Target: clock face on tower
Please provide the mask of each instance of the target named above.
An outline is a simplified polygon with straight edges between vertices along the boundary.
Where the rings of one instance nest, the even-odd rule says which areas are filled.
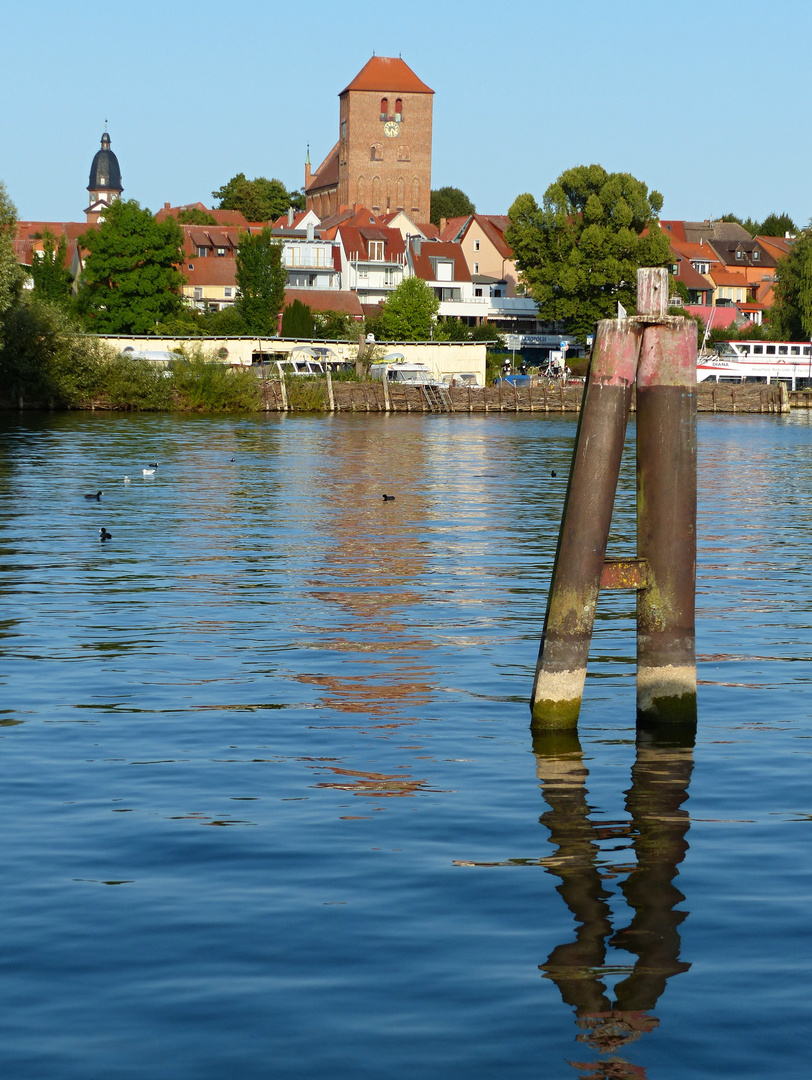
[[[385,136],[390,137],[397,137],[399,133],[399,124],[395,121],[388,121],[384,124],[383,131]]]

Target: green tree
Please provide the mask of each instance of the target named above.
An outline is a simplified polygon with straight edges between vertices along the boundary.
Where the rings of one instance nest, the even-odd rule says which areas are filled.
[[[812,233],[805,232],[796,240],[787,256],[779,261],[776,270],[775,301],[770,313],[770,318],[773,335],[780,340],[809,340],[812,335]]]
[[[447,186],[431,191],[431,208],[430,221],[439,227],[441,218],[451,219],[449,218],[473,215],[476,211],[475,205],[461,189],[454,187]]]
[[[286,306],[282,314],[281,331],[281,336],[292,338],[312,338],[314,330],[314,323],[311,309],[298,299],[294,299],[292,303]]]
[[[4,336],[4,325],[10,312],[19,300],[23,281],[23,272],[20,266],[15,252],[14,245],[17,216],[15,207],[8,195],[5,184],[0,180],[0,347],[2,347]]]
[[[240,246],[236,259],[236,280],[240,293],[239,308],[249,332],[272,336],[277,333],[278,316],[284,302],[284,290],[287,275],[282,260],[282,245],[272,238],[271,230],[266,228],[257,234],[241,234]]]
[[[178,223],[206,226],[216,225],[216,219],[208,212],[197,207],[186,207],[179,212],[177,216]]]
[[[325,340],[349,340],[356,339],[361,329],[361,325],[354,320],[351,315],[335,311],[327,311],[314,314],[314,337]]]
[[[42,233],[43,251],[41,256],[35,255],[32,261],[31,274],[34,284],[35,298],[64,305],[69,301],[73,282],[72,274],[65,266],[67,243],[65,236],[61,236],[58,242],[53,234],[46,230]]]
[[[177,312],[182,304],[181,287],[185,279],[178,267],[182,262],[182,232],[176,221],[170,217],[159,223],[151,212],[134,200],[116,200],[111,204],[97,230],[89,230],[78,239],[89,252],[82,275],[78,299],[80,311],[94,331],[104,333],[156,333],[156,327]]]
[[[792,218],[786,213],[779,214],[771,213],[761,224],[757,235],[777,237],[784,237],[786,233],[795,236],[799,231]]]
[[[272,221],[285,213],[290,206],[299,209],[304,209],[304,198],[300,192],[288,191],[282,182],[277,179],[258,177],[253,180],[248,180],[243,173],[239,173],[219,189],[212,192],[212,196],[219,201],[218,209],[235,210],[241,212],[248,222]]]
[[[546,323],[558,323],[583,341],[598,319],[615,317],[618,301],[629,311],[635,311],[637,269],[642,266],[664,266],[670,262],[670,245],[656,218],[662,206],[662,196],[656,191],[649,192],[646,184],[626,173],[608,173],[598,164],[567,169],[547,190],[540,208],[531,194],[519,195],[510,208],[506,241],[513,247],[517,265],[528,288],[539,306],[540,318]]]
[[[439,308],[439,301],[431,288],[420,277],[410,277],[403,280],[382,305],[382,310],[377,320],[380,336],[390,340],[428,340],[431,336],[435,317]]]

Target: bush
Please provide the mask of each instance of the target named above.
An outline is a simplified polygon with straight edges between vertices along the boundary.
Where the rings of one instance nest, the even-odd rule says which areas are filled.
[[[261,387],[252,369],[234,369],[218,361],[212,361],[196,350],[191,358],[175,361],[170,366],[171,380],[165,380],[171,383],[175,407],[184,411],[201,412],[207,411],[224,412],[260,410],[262,403]]]

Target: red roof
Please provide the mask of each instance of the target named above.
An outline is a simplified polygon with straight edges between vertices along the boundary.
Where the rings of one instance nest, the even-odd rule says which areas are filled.
[[[408,65],[400,58],[396,58],[373,56],[365,65],[352,81],[341,93],[343,94],[350,90],[393,92],[423,93],[434,94],[433,90],[420,80]]]
[[[218,258],[190,258],[182,264],[181,268],[190,285],[207,286],[236,286],[236,259],[227,256]]]
[[[306,184],[305,190],[309,192],[338,184],[339,170],[339,143],[337,142],[315,172],[311,174],[310,180]]]
[[[711,269],[710,275],[715,285],[729,287],[739,287],[746,288],[748,283],[746,277],[742,274],[722,269]]]
[[[466,215],[448,219],[445,226],[440,234],[440,239],[444,241],[451,241],[456,240],[461,231],[470,219],[470,216]]]
[[[311,289],[295,289],[285,288],[285,303],[290,304],[297,299],[314,311],[325,312],[337,312],[350,315],[356,318],[362,318],[363,312],[357,293],[347,290]]]
[[[426,281],[434,281],[438,280],[432,260],[437,257],[454,262],[453,281],[470,281],[471,277],[460,245],[455,243],[439,242],[421,243],[419,254],[415,251],[412,243],[411,256],[415,275]]]
[[[386,262],[405,254],[405,246],[403,238],[399,230],[382,227],[366,226],[360,228],[349,225],[343,224],[339,226],[338,231],[344,251],[348,257],[356,255],[366,259],[368,255],[368,240],[384,240]]]

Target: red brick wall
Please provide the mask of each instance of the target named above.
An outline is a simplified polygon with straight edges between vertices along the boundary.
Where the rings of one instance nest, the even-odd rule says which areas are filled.
[[[429,221],[430,211],[433,94],[427,93],[405,93],[394,88],[387,92],[349,90],[340,97],[339,202],[345,205],[361,204],[379,214],[402,209],[416,221]],[[397,98],[402,100],[402,116],[396,138],[384,136],[385,121],[381,119],[381,100],[388,98],[388,119],[394,121]],[[377,150],[373,159],[373,146]]]

